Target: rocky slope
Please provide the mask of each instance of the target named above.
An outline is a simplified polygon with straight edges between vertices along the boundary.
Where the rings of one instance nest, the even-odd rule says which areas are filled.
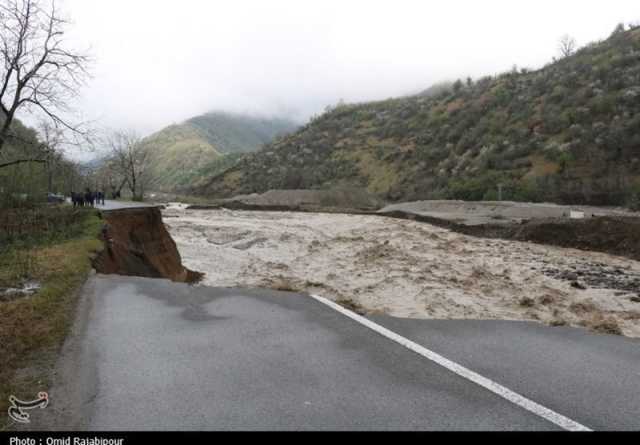
[[[146,138],[143,143],[150,151],[151,158],[150,175],[153,178],[150,185],[153,190],[171,192],[180,191],[187,185],[196,184],[199,178],[212,176],[234,164],[241,153],[254,152],[277,136],[294,130],[297,125],[290,121],[276,118],[263,118],[245,115],[216,112],[194,117],[181,124],[172,125]]]
[[[266,191],[270,189],[325,188],[346,185],[367,187],[369,191],[391,201],[429,199],[496,200],[502,188],[502,198],[521,201],[552,201],[566,203],[638,205],[640,194],[640,27],[626,31],[618,30],[606,40],[588,45],[572,55],[537,70],[516,69],[498,76],[457,82],[441,91],[379,102],[339,106],[312,121],[295,133],[243,158],[238,164],[192,189],[203,196],[222,197]]]

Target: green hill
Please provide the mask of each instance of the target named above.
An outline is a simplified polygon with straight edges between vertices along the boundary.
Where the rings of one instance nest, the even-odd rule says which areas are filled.
[[[628,204],[639,196],[640,188],[640,27],[628,31],[618,30],[606,41],[591,44],[572,55],[534,71],[516,70],[494,77],[456,82],[449,87],[413,96],[379,102],[339,106],[315,119],[295,133],[275,142],[258,152],[245,156],[234,166],[194,188],[194,192],[211,197],[225,197],[274,189],[307,188],[327,188],[342,185],[364,186],[374,193],[390,201],[447,198],[476,200],[497,198],[497,189],[501,184],[504,199],[599,204]]]
[[[150,189],[170,192],[181,191],[186,187],[198,182],[199,178],[211,176],[232,165],[240,158],[240,154],[258,150],[261,146],[271,141],[277,136],[294,130],[297,126],[290,121],[276,118],[272,119],[262,118],[245,115],[215,112],[192,118],[181,124],[169,126],[143,140],[143,144],[149,151],[150,161],[149,174],[152,179]]]
[[[204,138],[212,145],[219,148],[223,153],[244,153],[257,151],[263,145],[272,141],[276,136],[288,133],[296,129],[297,125],[289,120],[278,118],[262,118],[245,115],[216,112],[211,112],[188,120],[187,124],[194,126]]]

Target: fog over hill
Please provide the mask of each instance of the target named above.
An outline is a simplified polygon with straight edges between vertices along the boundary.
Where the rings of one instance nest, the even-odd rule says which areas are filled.
[[[107,128],[133,128],[144,136],[212,109],[254,113],[270,116],[283,116],[302,123],[342,99],[349,103],[385,99],[419,91],[438,81],[500,73],[513,67],[539,67],[558,54],[557,40],[567,32],[581,45],[607,35],[619,22],[640,21],[637,0],[611,0],[607,2],[576,0],[557,1],[542,0],[524,7],[520,2],[451,0],[443,2],[372,0],[302,2],[295,0],[213,2],[188,0],[177,3],[149,0],[96,2],[65,0],[63,4],[75,24],[67,38],[77,41],[79,47],[90,46],[97,55],[92,75],[78,107],[88,119],[97,119]]]

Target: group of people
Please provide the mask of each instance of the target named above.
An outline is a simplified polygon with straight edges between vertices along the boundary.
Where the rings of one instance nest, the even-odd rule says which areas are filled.
[[[96,205],[105,205],[105,196],[104,192],[100,191],[91,191],[90,189],[86,189],[85,193],[79,192],[80,193],[72,192],[71,195],[71,199],[74,207],[80,207],[89,206],[93,207]]]

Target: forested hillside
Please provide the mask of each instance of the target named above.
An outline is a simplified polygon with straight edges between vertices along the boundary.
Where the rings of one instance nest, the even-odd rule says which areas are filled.
[[[254,152],[264,144],[271,142],[276,135],[292,131],[297,127],[294,123],[281,119],[270,119],[244,115],[216,112],[195,117],[179,125],[172,125],[144,139],[143,144],[150,152],[150,188],[160,191],[179,191],[197,182],[201,177],[209,177],[232,165],[239,157],[238,153]]]
[[[253,116],[220,112],[211,112],[188,120],[187,123],[195,127],[204,138],[212,145],[219,148],[223,153],[241,153],[254,152],[266,143],[271,142],[275,136],[286,134],[296,129],[298,125],[289,120],[280,118],[266,118]]]
[[[8,207],[46,200],[47,192],[68,194],[74,189],[81,189],[84,185],[82,176],[78,166],[64,157],[62,153],[39,139],[37,132],[32,128],[25,126],[19,119],[14,119],[7,142],[0,153],[0,207]]]
[[[591,44],[538,70],[516,69],[495,77],[459,80],[450,87],[415,96],[372,103],[339,106],[312,121],[298,131],[243,159],[223,173],[203,182],[194,191],[205,196],[220,197],[284,188],[325,188],[345,184],[363,186],[387,200],[403,200],[449,198],[473,200],[497,199],[499,186],[503,191],[503,199],[600,204],[637,204],[640,187],[640,28],[625,30],[619,27],[607,40]]]

